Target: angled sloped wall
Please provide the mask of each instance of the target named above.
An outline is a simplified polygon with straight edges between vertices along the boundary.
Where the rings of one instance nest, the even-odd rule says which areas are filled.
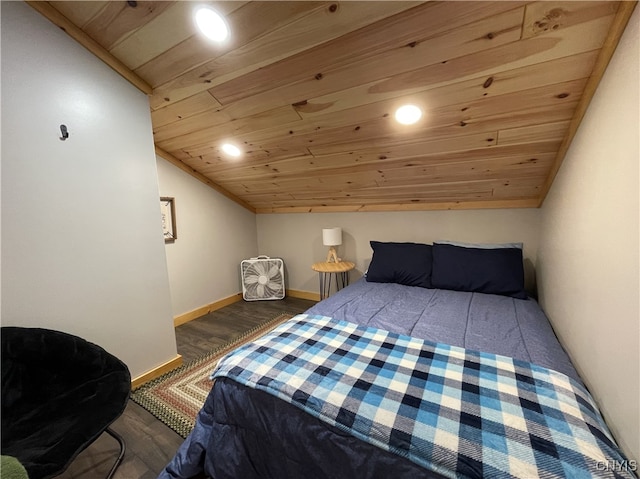
[[[635,460],[640,460],[640,349],[640,273],[639,260],[640,236],[639,232],[640,214],[639,200],[640,116],[639,33],[640,13],[637,7],[599,86],[542,208],[542,233],[538,259],[538,280],[541,302],[557,333],[603,412],[605,418],[623,449]]]
[[[134,378],[176,358],[177,353],[172,320],[168,275],[161,229],[156,165],[147,97],[23,2],[1,2],[2,31],[2,324],[56,329],[75,334],[99,344],[126,362]],[[70,135],[66,141],[61,141],[59,124],[67,125]]]

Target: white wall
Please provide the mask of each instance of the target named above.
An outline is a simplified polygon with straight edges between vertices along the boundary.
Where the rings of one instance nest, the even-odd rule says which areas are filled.
[[[20,2],[2,2],[2,279],[2,324],[57,329],[75,334],[100,345],[126,362],[134,378],[177,356],[172,320],[168,278],[160,221],[158,188],[148,98],[31,8]],[[59,124],[68,125],[70,136],[66,141],[59,140]]]
[[[593,99],[542,209],[542,232],[537,268],[541,303],[561,340],[600,407],[613,433],[630,458],[640,461],[640,428],[639,401],[640,358],[638,342],[640,338],[639,229],[639,130],[639,8],[635,12]]]
[[[240,272],[240,261],[257,255],[256,215],[212,189],[160,157],[157,161],[160,192],[162,196],[175,197],[177,234],[177,241],[166,244],[166,251],[174,316],[178,316],[232,295],[241,291]]]
[[[351,281],[361,277],[368,267],[372,256],[372,251],[369,244],[369,240],[430,243],[445,239],[470,242],[523,242],[528,286],[533,288],[534,282],[532,267],[538,246],[539,224],[539,209],[513,209],[505,210],[427,211],[405,212],[387,212],[283,214],[257,215],[259,253],[284,258],[288,288],[317,293],[319,288],[317,274],[310,269],[312,263],[325,260],[328,248],[322,245],[322,228],[337,226],[343,229],[343,244],[337,248],[339,257],[356,263],[356,270],[350,274]]]

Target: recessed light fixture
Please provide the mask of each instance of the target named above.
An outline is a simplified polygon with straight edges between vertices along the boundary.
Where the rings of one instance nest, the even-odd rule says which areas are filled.
[[[226,143],[221,146],[221,147],[224,153],[225,153],[230,156],[235,157],[239,157],[241,154],[241,150],[236,146],[230,143]]]
[[[414,105],[408,104],[400,107],[396,110],[395,115],[395,120],[402,124],[407,125],[413,124],[419,121],[422,116],[422,112],[420,108]]]
[[[229,31],[226,23],[222,16],[212,9],[208,7],[200,7],[195,14],[195,20],[198,27],[203,34],[210,39],[219,42],[224,41],[228,36]]]

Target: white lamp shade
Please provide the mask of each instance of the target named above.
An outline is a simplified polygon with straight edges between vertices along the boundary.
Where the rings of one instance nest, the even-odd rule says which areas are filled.
[[[342,231],[340,227],[335,227],[331,228],[326,228],[322,230],[323,234],[323,245],[328,246],[336,246],[342,244]]]

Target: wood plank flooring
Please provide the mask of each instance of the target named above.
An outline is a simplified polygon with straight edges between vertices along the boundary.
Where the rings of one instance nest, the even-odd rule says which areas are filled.
[[[185,324],[176,328],[177,353],[182,354],[185,364],[261,323],[269,320],[282,313],[300,313],[312,306],[316,302],[288,297],[280,301],[238,302]],[[174,455],[183,440],[180,436],[134,402],[130,401],[122,416],[112,424],[112,429],[125,439],[127,450],[123,461],[113,479],[154,479]],[[60,478],[69,479],[92,479],[106,477],[118,453],[118,443],[107,434],[103,435],[79,455]]]

